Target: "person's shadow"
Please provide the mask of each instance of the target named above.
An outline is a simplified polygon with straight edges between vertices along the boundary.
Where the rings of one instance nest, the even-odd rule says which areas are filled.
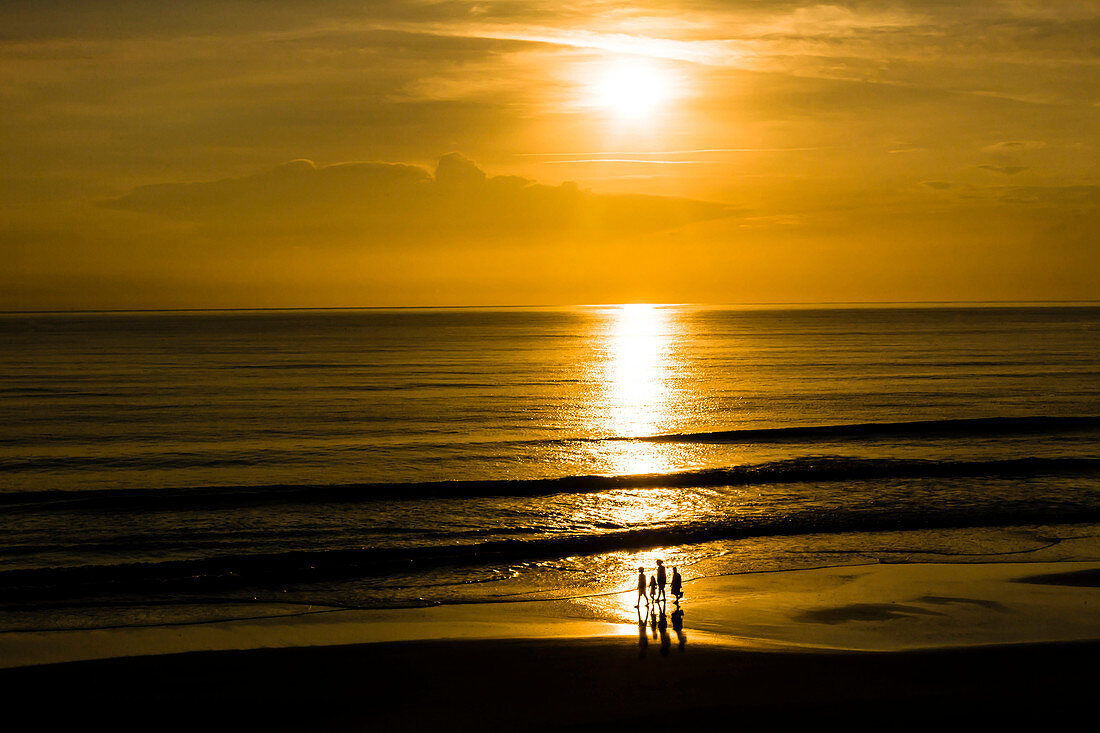
[[[681,608],[677,608],[671,615],[673,629],[677,636],[679,650],[683,652],[687,641],[683,625],[684,613]]]
[[[645,658],[648,648],[648,605],[644,614],[640,605],[637,610],[638,614],[639,643],[639,658]]]

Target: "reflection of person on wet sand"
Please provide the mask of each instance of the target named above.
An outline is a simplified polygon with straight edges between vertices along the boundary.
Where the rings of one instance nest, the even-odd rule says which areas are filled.
[[[639,608],[641,604],[642,600],[646,599],[646,578],[644,568],[639,567],[638,584],[638,599],[635,608]]]
[[[662,611],[659,616],[657,625],[660,636],[660,652],[663,656],[667,656],[669,653],[671,641],[668,633],[666,617],[665,613]]]
[[[639,648],[639,658],[644,658],[646,654],[648,646],[647,621],[647,616],[643,617],[639,601],[638,610]]]
[[[671,584],[671,593],[674,597],[676,605],[679,606],[679,599],[683,596],[682,587],[682,579],[676,567],[673,567],[673,570]]]
[[[678,608],[672,613],[671,618],[673,627],[678,639],[678,646],[681,652],[683,651],[686,644],[686,636],[683,630],[683,619],[684,613],[682,609]]]

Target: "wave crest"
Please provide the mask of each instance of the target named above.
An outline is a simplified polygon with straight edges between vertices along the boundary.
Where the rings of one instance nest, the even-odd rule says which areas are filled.
[[[12,492],[0,494],[0,505],[8,511],[104,510],[152,511],[283,504],[328,504],[400,499],[490,497],[526,497],[640,488],[700,488],[780,483],[854,481],[897,478],[934,478],[979,477],[1009,478],[1048,475],[1086,475],[1100,473],[1100,458],[1076,457],[1035,457],[964,461],[955,460],[863,458],[839,456],[815,456],[729,467],[650,474],[618,475],[581,475],[540,479],[464,480],[396,483],[328,484],[295,484],[197,487],[193,488]]]

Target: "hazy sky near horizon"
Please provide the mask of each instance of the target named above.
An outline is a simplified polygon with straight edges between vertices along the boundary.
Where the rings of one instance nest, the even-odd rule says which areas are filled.
[[[644,2],[509,0],[497,2],[225,0],[164,4],[111,0],[92,2],[0,2],[0,256],[0,309],[579,303],[1100,299],[1100,182],[1097,169],[1100,121],[1100,0],[993,1],[885,0],[821,3],[787,0]]]

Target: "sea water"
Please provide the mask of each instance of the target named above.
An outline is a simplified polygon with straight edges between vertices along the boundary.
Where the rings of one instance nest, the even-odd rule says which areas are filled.
[[[872,562],[1094,559],[1100,516],[1100,307],[730,308],[630,305],[562,308],[331,310],[0,315],[0,630],[229,618],[237,607],[378,607],[562,597],[630,588],[638,565],[676,564],[685,576]]]

